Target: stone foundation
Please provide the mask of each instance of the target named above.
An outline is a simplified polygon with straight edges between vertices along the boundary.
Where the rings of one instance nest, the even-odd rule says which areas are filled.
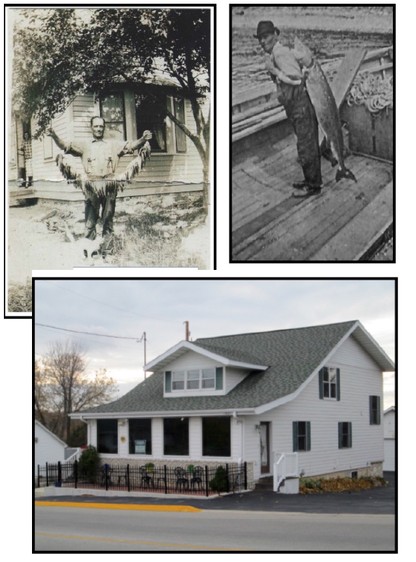
[[[349,478],[353,477],[353,473],[356,473],[356,478],[365,477],[383,477],[383,461],[379,461],[370,464],[369,466],[357,468],[353,468],[346,470],[328,473],[324,474],[314,475],[309,476],[305,475],[306,478],[317,479]]]

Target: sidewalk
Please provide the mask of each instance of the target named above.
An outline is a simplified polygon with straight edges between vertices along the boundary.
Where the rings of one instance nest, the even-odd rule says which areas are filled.
[[[163,497],[128,497],[122,496],[104,497],[88,495],[78,496],[37,496],[36,501],[91,503],[166,506],[189,506],[200,509],[209,510],[273,511],[280,512],[323,513],[391,514],[395,514],[396,510],[396,482],[395,473],[385,473],[384,477],[389,482],[386,487],[356,492],[333,493],[310,495],[286,495],[263,490],[232,494],[209,498],[201,498],[197,496],[180,497],[167,495]]]

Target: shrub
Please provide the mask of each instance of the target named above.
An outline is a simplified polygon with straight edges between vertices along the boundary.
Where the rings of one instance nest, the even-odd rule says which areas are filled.
[[[228,490],[227,474],[225,468],[220,465],[216,470],[215,477],[208,483],[213,491],[217,491],[218,493],[223,492]]]
[[[96,480],[100,465],[100,456],[96,448],[92,446],[88,446],[82,453],[78,463],[79,474],[80,478],[84,478],[91,482],[95,482]]]

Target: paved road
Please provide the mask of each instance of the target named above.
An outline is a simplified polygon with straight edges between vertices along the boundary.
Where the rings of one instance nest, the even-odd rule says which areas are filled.
[[[35,552],[56,551],[199,551],[205,552],[234,550],[245,551],[360,551],[395,551],[395,528],[393,515],[331,514],[314,514],[253,511],[203,510],[189,513],[177,511],[171,512],[137,511],[125,504],[122,509],[95,508],[86,504],[82,507],[64,507],[57,503],[52,506],[45,503],[35,507]]]

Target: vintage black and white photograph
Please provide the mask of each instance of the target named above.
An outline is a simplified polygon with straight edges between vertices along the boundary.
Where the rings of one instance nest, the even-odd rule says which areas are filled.
[[[394,83],[395,5],[248,5],[232,5],[230,10],[231,76],[232,103],[231,114],[231,261],[240,263],[267,262],[395,262],[394,181],[395,148],[394,125]]]
[[[158,6],[131,8],[86,7],[66,5],[62,7],[23,7],[6,9],[8,102],[7,151],[7,308],[10,314],[31,311],[31,278],[33,270],[70,270],[76,268],[118,267],[211,269],[213,265],[213,145],[211,81],[213,77],[214,6]]]

